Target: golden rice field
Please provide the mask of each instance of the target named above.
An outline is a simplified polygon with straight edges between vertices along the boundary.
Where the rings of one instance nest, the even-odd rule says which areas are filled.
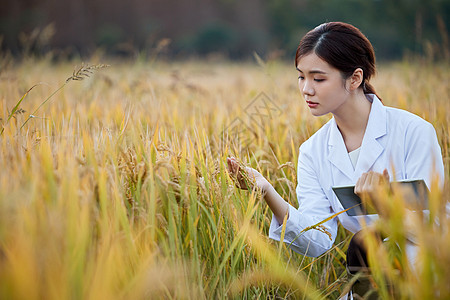
[[[266,237],[272,215],[256,191],[250,192],[237,189],[226,171],[226,156],[233,155],[262,172],[288,202],[297,204],[295,193],[298,146],[331,117],[316,118],[311,116],[297,89],[297,75],[293,64],[273,61],[255,62],[188,61],[184,62],[102,60],[92,56],[90,63],[111,65],[74,74],[81,61],[53,62],[49,59],[28,59],[18,62],[4,56],[0,62],[0,117],[3,130],[0,140],[0,299],[254,299],[336,299],[348,289],[350,280],[345,269],[345,252],[351,234],[341,227],[334,247],[319,258],[307,258]],[[373,270],[372,282],[383,299],[450,299],[450,224],[442,207],[449,201],[448,188],[443,193],[435,192],[430,197],[431,220],[416,218],[413,229],[420,244],[419,263],[413,270],[403,255],[390,255],[389,248],[382,246],[368,254]],[[436,128],[444,159],[448,186],[450,149],[449,63],[436,64],[399,62],[380,65],[374,84],[385,105],[406,109],[430,121]],[[394,217],[378,224],[387,231],[401,250],[404,244],[402,197],[397,195],[389,198],[395,209]]]

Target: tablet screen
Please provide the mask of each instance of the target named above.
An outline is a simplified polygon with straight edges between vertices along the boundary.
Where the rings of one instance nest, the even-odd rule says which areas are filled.
[[[424,181],[425,180],[401,180],[403,181],[392,182],[391,185],[397,185],[404,190],[405,200],[416,209],[419,210],[428,209],[428,190]],[[338,199],[341,203],[344,209],[349,209],[346,213],[350,216],[376,214],[377,212],[372,209],[364,207],[359,196],[354,193],[354,186],[337,186],[332,188]]]

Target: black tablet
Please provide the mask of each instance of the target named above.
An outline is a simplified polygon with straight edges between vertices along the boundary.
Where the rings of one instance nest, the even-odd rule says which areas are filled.
[[[338,199],[341,203],[344,209],[352,208],[347,211],[348,216],[366,215],[371,214],[376,214],[376,212],[372,209],[364,207],[359,196],[354,193],[354,186],[337,186],[332,188]],[[405,200],[419,210],[428,209],[428,189],[423,179],[418,180],[403,180],[390,183],[393,185],[398,184],[408,192],[409,191]]]

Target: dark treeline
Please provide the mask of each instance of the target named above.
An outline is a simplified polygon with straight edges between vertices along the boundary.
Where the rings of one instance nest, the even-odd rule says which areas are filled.
[[[320,23],[337,20],[351,23],[360,28],[373,43],[378,57],[382,59],[397,59],[408,53],[430,56],[439,59],[448,59],[449,48],[448,35],[450,12],[450,0],[332,0],[328,1],[306,0],[215,0],[22,0],[8,0],[0,6],[0,40],[2,50],[18,55],[25,53],[43,54],[47,52],[88,54],[97,49],[103,49],[109,54],[126,56],[163,50],[165,55],[179,57],[199,56],[216,53],[232,58],[244,58],[256,53],[264,57],[276,56],[291,57],[302,35]]]

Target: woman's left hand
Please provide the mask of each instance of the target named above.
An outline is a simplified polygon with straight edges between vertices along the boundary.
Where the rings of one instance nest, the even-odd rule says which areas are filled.
[[[381,209],[378,199],[377,194],[380,188],[384,185],[389,184],[389,175],[387,169],[385,169],[382,174],[376,172],[370,171],[362,174],[358,180],[355,186],[354,192],[361,198],[363,202],[366,206],[372,204],[379,213]]]

